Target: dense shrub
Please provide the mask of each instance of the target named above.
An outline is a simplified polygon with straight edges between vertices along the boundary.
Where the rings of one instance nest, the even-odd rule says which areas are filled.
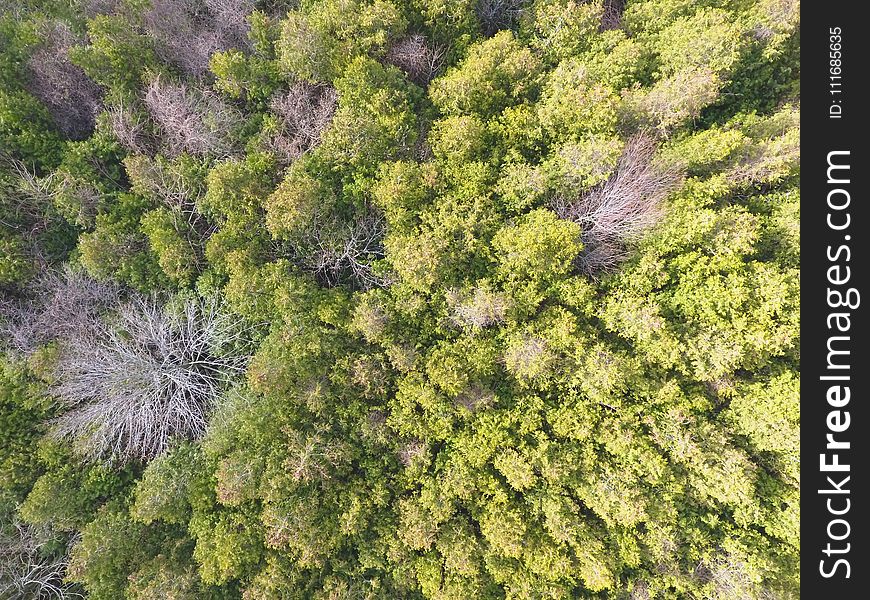
[[[0,481],[0,597],[211,600],[335,599],[786,599],[799,597],[799,9],[794,1],[581,0],[85,0],[16,2],[0,21]]]

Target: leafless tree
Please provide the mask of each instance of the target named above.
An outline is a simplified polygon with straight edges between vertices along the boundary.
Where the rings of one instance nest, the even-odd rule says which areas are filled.
[[[68,555],[48,552],[45,546],[55,541],[48,530],[16,522],[0,528],[0,598],[7,600],[62,600],[72,598],[83,598],[84,596],[76,591],[74,585],[64,580],[68,563]]]
[[[70,267],[57,271],[44,271],[31,285],[24,298],[9,302],[2,310],[2,336],[10,348],[25,355],[31,353],[41,346],[54,340],[70,339],[83,336],[97,327],[103,314],[117,303],[119,298],[119,288],[113,283],[94,280],[85,274]]]
[[[240,114],[210,91],[190,91],[184,83],[167,82],[156,76],[147,87],[144,99],[145,105],[160,129],[164,143],[164,150],[170,157],[185,152],[202,156],[227,157],[235,151],[232,130],[241,120]]]
[[[292,260],[302,268],[311,272],[326,285],[333,286],[342,283],[349,283],[361,289],[387,286],[390,282],[374,272],[371,262],[384,256],[383,241],[386,225],[384,214],[373,208],[369,207],[357,213],[350,221],[334,215],[318,216],[291,248]]]
[[[162,453],[175,438],[195,439],[203,434],[214,402],[228,379],[244,370],[246,357],[233,347],[242,332],[221,313],[215,301],[188,301],[175,312],[159,306],[156,300],[135,297],[118,308],[116,322],[103,324],[88,332],[80,332],[64,342],[55,370],[56,382],[52,390],[66,411],[54,422],[52,432],[55,437],[74,439],[83,453],[93,458],[109,457],[122,461],[150,459]]]
[[[4,218],[3,223],[28,239],[32,239],[47,228],[50,222],[47,209],[52,205],[56,177],[53,173],[43,177],[38,175],[35,168],[31,168],[21,161],[0,150],[0,168],[10,175],[0,200]]]
[[[96,115],[100,107],[102,93],[99,87],[89,79],[82,69],[72,63],[69,58],[69,52],[72,47],[81,43],[67,25],[61,22],[52,22],[44,27],[40,36],[42,43],[31,56],[27,63],[29,78],[26,88],[46,105],[59,129],[66,135],[74,139],[83,139],[93,130]]]
[[[274,95],[270,103],[271,110],[281,119],[282,129],[273,136],[269,142],[270,147],[285,164],[289,164],[319,144],[323,133],[332,122],[338,102],[337,92],[333,87],[325,84],[313,84],[303,81],[299,81],[291,86],[288,91]]]
[[[208,73],[211,54],[233,48],[246,49],[249,44],[247,36],[248,27],[247,16],[255,9],[255,0],[151,0],[151,9],[144,14],[143,24],[150,37],[156,42],[158,57],[178,67],[184,74],[194,77],[200,77]]]
[[[115,137],[122,146],[132,153],[149,155],[153,154],[153,147],[154,141],[148,133],[146,116],[129,106],[120,103],[109,107],[107,111],[109,124]]]
[[[603,31],[611,30],[620,28],[622,15],[625,8],[625,0],[604,0],[604,8],[601,21],[600,30]]]
[[[503,294],[483,288],[475,288],[471,294],[463,294],[457,291],[449,293],[447,299],[452,311],[452,320],[458,325],[462,325],[480,329],[500,323],[504,321],[508,305],[506,299]]]
[[[388,51],[385,59],[388,64],[392,64],[406,73],[411,80],[421,85],[425,85],[434,78],[443,65],[447,48],[440,45],[430,45],[422,34],[413,34],[398,40]]]
[[[476,9],[476,13],[483,30],[484,35],[491,36],[500,30],[512,28],[519,19],[525,9],[526,5],[529,4],[529,0],[479,0]]]
[[[187,224],[187,227],[178,227],[179,231],[185,230],[199,235],[201,239],[194,243],[191,239],[192,246],[196,247],[214,232],[215,226],[207,221],[197,209],[197,203],[205,191],[198,181],[192,181],[190,176],[184,174],[178,164],[159,156],[153,159],[143,155],[137,155],[124,158],[124,164],[134,191],[154,199],[162,203]]]
[[[579,223],[582,228],[582,238],[584,249],[579,259],[580,269],[591,275],[614,268],[626,257],[626,244],[636,241],[649,229],[659,221],[663,213],[663,201],[679,184],[682,179],[682,171],[676,166],[657,163],[654,159],[656,144],[653,138],[644,134],[638,134],[629,140],[617,164],[616,170],[607,181],[578,198],[557,198],[554,203],[554,209],[560,217]]]
[[[75,2],[82,11],[88,18],[92,18],[98,15],[102,15],[113,14],[117,9],[122,0],[75,0]]]
[[[17,242],[13,251],[19,258],[39,269],[46,267],[50,261],[40,243],[43,235],[58,219],[53,210],[52,199],[55,176],[38,177],[34,170],[0,150],[0,225],[15,236]]]

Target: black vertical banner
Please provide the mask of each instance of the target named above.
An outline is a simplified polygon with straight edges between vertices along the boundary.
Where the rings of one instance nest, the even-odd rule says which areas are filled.
[[[863,3],[815,2],[802,6],[801,57],[801,129],[802,350],[801,431],[801,530],[802,596],[809,599],[828,597],[844,600],[870,597],[870,536],[865,517],[870,505],[868,457],[870,432],[870,413],[867,409],[870,375],[870,353],[868,349],[867,314],[870,298],[866,283],[868,268],[867,240],[870,235],[870,217],[867,210],[867,182],[870,176],[866,114],[870,101],[866,88],[869,29],[858,13]]]

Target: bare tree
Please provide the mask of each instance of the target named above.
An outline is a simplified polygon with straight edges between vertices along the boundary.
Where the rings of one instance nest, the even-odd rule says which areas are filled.
[[[625,8],[625,0],[604,0],[604,8],[601,20],[600,30],[603,31],[611,30],[620,28],[622,16]]]
[[[386,222],[383,214],[374,208],[368,207],[357,213],[350,222],[335,215],[318,216],[303,233],[299,240],[292,245],[291,254],[293,261],[303,269],[311,272],[325,285],[331,286],[348,283],[362,289],[387,286],[390,282],[374,272],[372,262],[384,256],[383,239],[386,229]]]
[[[418,34],[413,34],[398,40],[388,51],[384,61],[397,67],[406,73],[411,80],[421,85],[425,85],[434,78],[442,66],[446,55],[446,47],[438,45],[433,46],[428,44],[425,36]]]
[[[88,78],[82,69],[72,63],[69,58],[69,52],[72,47],[81,43],[66,24],[58,21],[45,26],[40,36],[43,41],[27,62],[27,69],[29,73],[28,90],[46,105],[59,129],[66,135],[74,139],[83,139],[93,130],[96,115],[100,107],[102,94],[100,88]]]
[[[233,347],[241,333],[219,310],[215,302],[187,301],[176,313],[160,307],[154,299],[135,298],[119,307],[116,322],[99,326],[88,332],[79,332],[64,342],[55,370],[56,381],[53,391],[66,410],[53,424],[54,437],[75,439],[83,453],[93,458],[108,457],[123,461],[139,459],[148,460],[162,453],[175,438],[195,439],[203,434],[214,402],[228,379],[244,370],[246,357]]]
[[[9,347],[24,354],[30,354],[41,346],[54,340],[80,337],[97,327],[103,314],[119,300],[119,289],[114,283],[96,281],[83,273],[67,266],[61,271],[44,271],[31,285],[25,298],[7,303],[0,313],[3,318],[1,333]]]
[[[206,91],[190,91],[185,84],[168,82],[156,76],[147,87],[144,99],[145,104],[152,117],[160,128],[164,144],[164,151],[172,157],[184,152],[202,156],[227,157],[235,151],[232,130],[241,121],[241,115],[212,92]]]
[[[271,110],[281,119],[282,129],[269,140],[270,149],[274,151],[284,164],[289,164],[308,151],[319,145],[323,133],[332,122],[338,102],[338,96],[334,87],[324,84],[313,84],[303,81],[298,81],[285,92],[274,95],[270,103]]]
[[[452,319],[454,323],[480,329],[504,322],[508,306],[507,301],[503,294],[487,289],[478,287],[470,294],[463,294],[457,291],[453,291],[447,295],[447,299],[452,311]]]
[[[75,3],[88,18],[92,18],[98,15],[102,15],[111,14],[115,12],[122,0],[74,0]]]
[[[557,198],[553,208],[560,217],[579,223],[582,228],[582,238],[584,249],[579,259],[580,268],[589,275],[615,268],[627,256],[626,244],[636,241],[649,229],[659,221],[663,213],[663,201],[682,181],[682,171],[677,166],[660,164],[654,161],[656,144],[653,138],[644,134],[638,134],[629,140],[618,162],[614,174],[605,182],[579,198]]]
[[[484,35],[491,36],[501,30],[512,28],[522,15],[529,0],[479,0],[476,9],[476,13],[482,27]]]
[[[255,9],[255,0],[151,0],[151,10],[146,12],[143,18],[144,27],[156,44],[158,56],[179,68],[185,74],[194,77],[200,77],[208,73],[211,54],[233,48],[246,49],[249,45],[247,16]]]
[[[109,107],[107,111],[109,124],[116,139],[125,148],[132,153],[149,155],[153,154],[154,141],[149,134],[147,127],[147,120],[142,113],[132,108],[120,103]]]
[[[495,395],[491,389],[479,383],[473,383],[464,389],[454,400],[454,404],[467,410],[473,413],[479,410],[485,409],[493,405],[497,400]]]
[[[72,598],[83,598],[84,596],[76,591],[74,585],[64,580],[69,560],[68,553],[58,554],[47,551],[46,547],[55,541],[48,530],[16,522],[10,525],[0,528],[0,598],[7,600],[62,600]]]

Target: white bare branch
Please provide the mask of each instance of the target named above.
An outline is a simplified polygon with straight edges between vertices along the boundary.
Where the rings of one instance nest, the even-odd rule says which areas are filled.
[[[653,160],[656,149],[655,139],[643,134],[638,134],[629,140],[618,162],[614,174],[605,182],[579,198],[556,198],[553,208],[560,217],[579,223],[582,228],[583,252],[579,259],[582,270],[590,275],[615,268],[627,256],[626,244],[636,241],[647,231],[659,221],[663,213],[663,201],[679,184],[682,179],[682,172],[677,166],[658,164]]]
[[[438,45],[432,46],[428,44],[425,36],[418,34],[413,34],[398,41],[390,48],[386,56],[386,62],[397,67],[406,73],[411,80],[421,85],[425,85],[434,78],[442,67],[446,53],[446,47]]]
[[[211,54],[233,48],[246,49],[249,45],[247,16],[255,9],[255,0],[151,0],[151,9],[144,14],[144,26],[150,37],[156,42],[157,54],[163,60],[178,67],[184,74],[193,77],[200,77],[208,73]]]
[[[64,580],[69,559],[68,554],[53,554],[46,551],[46,546],[55,540],[48,530],[16,522],[0,528],[0,598],[7,600],[61,600],[84,597],[74,589],[74,585]]]
[[[56,368],[56,381],[53,391],[66,410],[54,423],[53,436],[75,440],[83,453],[93,458],[109,457],[122,461],[139,459],[148,460],[162,453],[175,438],[196,439],[204,433],[214,403],[229,378],[244,372],[246,357],[233,347],[243,333],[221,313],[215,301],[187,301],[176,313],[160,307],[154,298],[135,297],[118,309],[117,321],[80,332],[64,341]]]
[[[277,94],[271,99],[270,108],[281,120],[282,130],[272,137],[269,141],[270,150],[274,151],[284,164],[289,164],[319,144],[323,133],[331,123],[338,103],[337,91],[332,87],[324,84],[313,84],[300,80],[284,93]]]

